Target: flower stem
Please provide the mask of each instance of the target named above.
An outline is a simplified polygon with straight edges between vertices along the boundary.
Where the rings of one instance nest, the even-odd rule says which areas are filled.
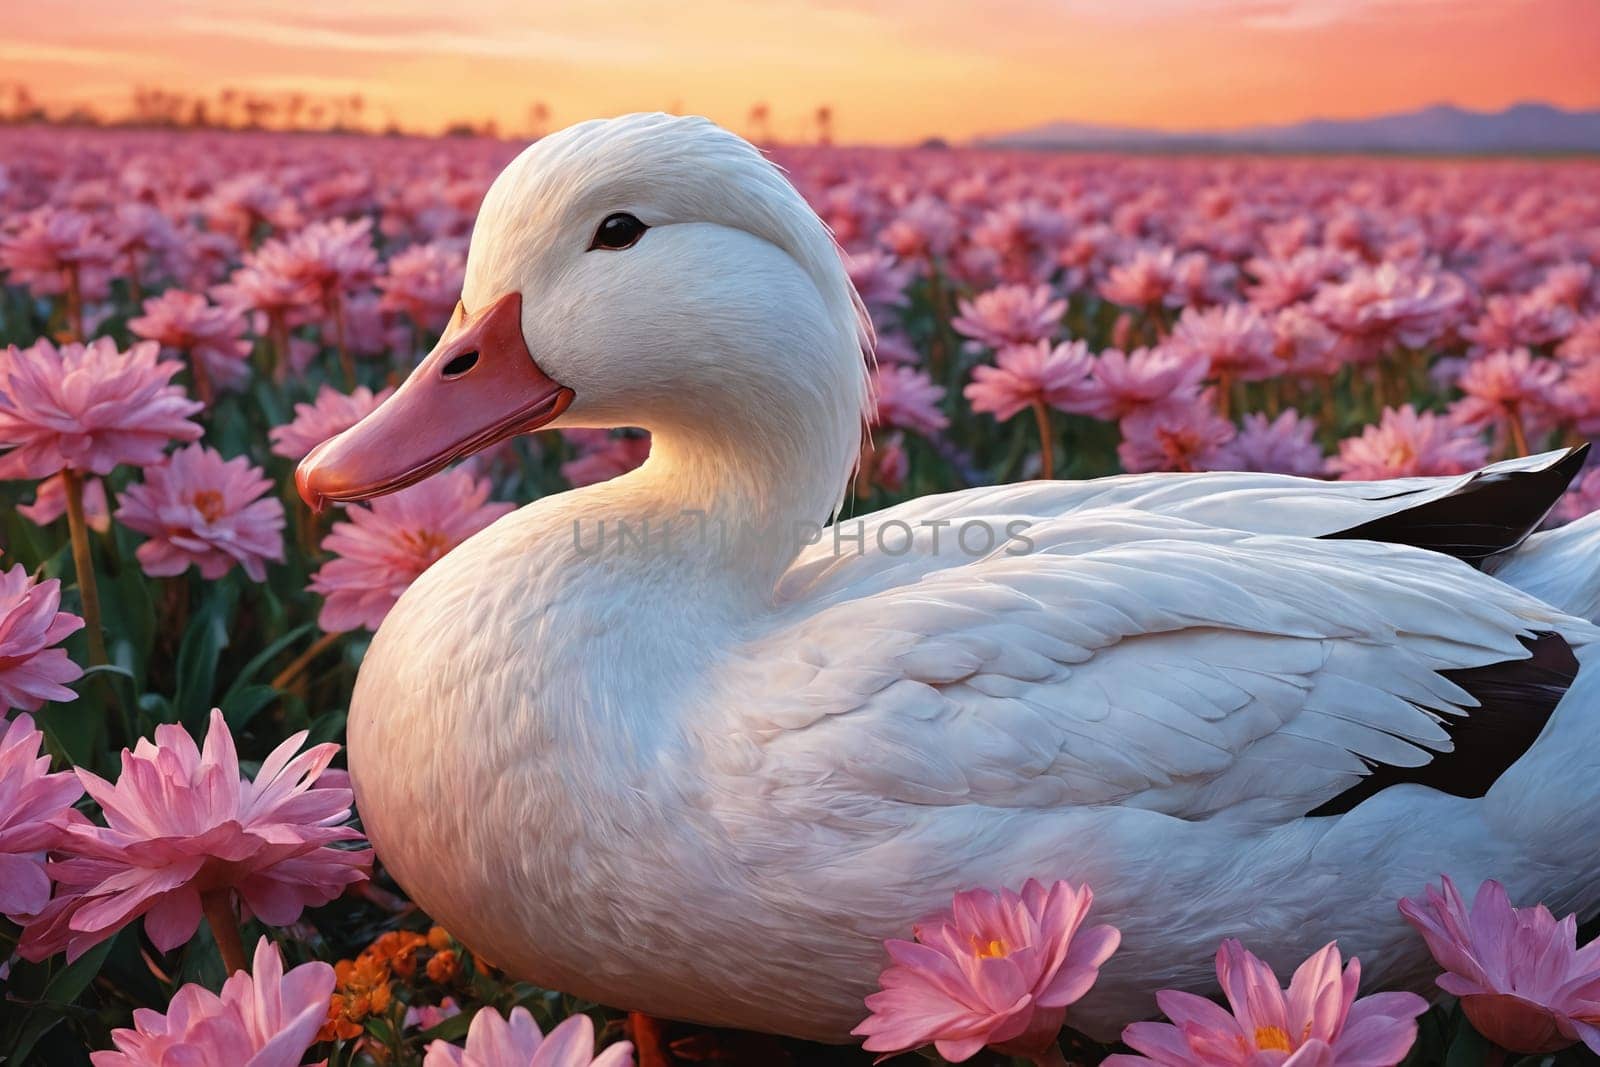
[[[128,277],[130,300],[135,305],[141,305],[143,301],[143,296],[140,278],[140,265],[137,251],[133,250],[128,253]]]
[[[950,310],[948,297],[939,268],[930,254],[927,259],[930,302],[933,308],[935,320],[929,352],[929,371],[934,380],[941,380],[950,369],[945,332],[947,325],[953,317]]]
[[[270,683],[273,688],[280,690],[287,689],[319,655],[333,645],[344,634],[340,631],[325,633],[274,677]]]
[[[283,310],[275,310],[268,313],[269,335],[271,340],[272,362],[271,372],[274,381],[281,384],[286,380],[289,367],[291,341],[286,318]]]
[[[1231,375],[1225,371],[1218,374],[1216,390],[1217,413],[1224,419],[1232,419],[1234,385]]]
[[[66,282],[65,305],[67,325],[72,335],[70,340],[77,342],[84,342],[84,321],[81,282],[77,266],[68,266],[66,270]]]
[[[63,482],[66,492],[68,517],[73,559],[83,605],[85,625],[91,666],[102,666],[109,663],[103,635],[100,603],[83,500],[84,484],[81,474],[69,468],[62,471]]]
[[[1530,452],[1525,432],[1519,411],[1513,406],[1508,413],[1508,427],[1512,445],[1514,450],[1513,457],[1528,456]]]
[[[346,389],[353,391],[356,385],[356,376],[353,361],[348,351],[344,313],[341,298],[337,294],[332,298],[330,310],[334,319],[337,354]]]
[[[207,891],[201,895],[202,907],[209,926],[222,958],[227,973],[231,975],[239,971],[248,971],[248,966],[241,937],[231,888]]]
[[[1041,443],[1040,461],[1040,478],[1048,480],[1054,477],[1053,444],[1053,437],[1049,410],[1042,399],[1036,399],[1032,403]]]
[[[199,354],[191,349],[188,353],[191,377],[195,387],[196,394],[201,403],[208,409],[213,405],[213,390],[209,375]]]

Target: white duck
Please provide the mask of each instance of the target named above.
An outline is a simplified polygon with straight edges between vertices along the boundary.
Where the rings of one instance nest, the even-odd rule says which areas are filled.
[[[530,146],[493,183],[476,223],[459,312],[439,347],[381,409],[307,458],[299,476],[307,501],[363,499],[413,482],[460,456],[535,426],[645,426],[654,436],[649,462],[614,481],[536,501],[474,537],[422,575],[385,620],[362,666],[349,717],[350,766],[366,830],[394,878],[436,919],[512,975],[652,1015],[846,1042],[885,959],[881,944],[965,888],[1064,878],[1094,886],[1094,920],[1122,928],[1122,947],[1068,1021],[1101,1037],[1152,1011],[1156,988],[1208,989],[1218,939],[1238,935],[1282,970],[1334,937],[1374,984],[1425,984],[1430,967],[1394,904],[1448,871],[1463,887],[1500,877],[1515,897],[1588,912],[1600,901],[1600,673],[1591,669],[1600,601],[1600,523],[1581,523],[1523,540],[1575,470],[1576,455],[1516,461],[1469,479],[1335,484],[1245,473],[1003,485],[917,500],[813,536],[841,499],[856,459],[866,395],[862,313],[826,229],[776,168],[745,142],[704,120],[647,115],[584,123]]]

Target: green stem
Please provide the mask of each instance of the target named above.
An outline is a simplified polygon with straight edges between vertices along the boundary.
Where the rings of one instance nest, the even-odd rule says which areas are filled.
[[[102,666],[109,663],[103,635],[101,609],[83,498],[84,486],[81,474],[67,468],[62,474],[67,500],[67,506],[72,552],[84,613],[85,627],[91,666]]]

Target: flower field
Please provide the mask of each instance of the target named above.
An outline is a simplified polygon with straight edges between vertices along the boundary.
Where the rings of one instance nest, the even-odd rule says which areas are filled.
[[[664,1048],[623,1013],[513,981],[411,905],[367,848],[340,752],[352,686],[368,641],[407,586],[433,562],[520,504],[632,470],[650,453],[642,432],[575,431],[518,438],[399,493],[315,515],[295,493],[295,464],[376,407],[436,342],[458,301],[475,211],[488,183],[521,146],[492,140],[0,129],[0,791],[0,1062],[59,1065],[300,1064],[554,1065],[851,1063],[930,1045],[951,1062],[1006,1055],[1058,1063],[1057,1032],[1119,941],[1115,928],[1095,924],[1091,887],[1029,884],[962,893],[947,916],[886,947],[884,989],[862,1006],[864,1053],[668,1024]],[[848,514],[967,485],[1130,472],[1244,470],[1349,480],[1464,473],[1489,461],[1600,437],[1600,163],[1569,161],[1135,157],[799,148],[774,153],[837,238],[877,331],[875,415]],[[1581,949],[1576,924],[1486,884],[1470,909],[1448,880],[1397,903],[1432,951],[1453,1004],[1431,1007],[1411,992],[1356,992],[1360,966],[1330,946],[1287,982],[1235,941],[1217,948],[1227,1007],[1171,990],[1160,997],[1166,1020],[1134,1024],[1115,1050],[1066,1033],[1062,1046],[1075,1062],[1341,1064],[1546,1062],[1600,1053],[1600,948]],[[1580,475],[1549,521],[1600,509],[1599,466]],[[990,1002],[1011,986],[1028,991],[1025,1009]]]

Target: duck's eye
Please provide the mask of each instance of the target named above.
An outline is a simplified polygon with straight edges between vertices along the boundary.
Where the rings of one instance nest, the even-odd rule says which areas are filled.
[[[589,249],[619,250],[629,248],[639,240],[648,227],[633,215],[626,213],[612,213],[599,224]]]

